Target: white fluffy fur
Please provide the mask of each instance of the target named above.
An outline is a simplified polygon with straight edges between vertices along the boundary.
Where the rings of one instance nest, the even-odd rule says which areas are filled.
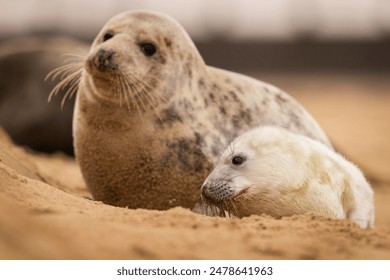
[[[214,187],[222,180],[229,182],[223,186],[230,191],[228,196],[223,199],[233,205],[232,213],[241,216],[264,213],[277,217],[307,213],[337,219],[350,219],[357,223],[361,228],[373,227],[374,221],[373,191],[360,170],[353,164],[321,143],[304,136],[292,133],[284,129],[273,127],[259,127],[243,134],[234,140],[224,152],[219,162],[204,183],[202,188],[207,188],[212,197]],[[232,164],[232,158],[238,155],[243,156],[246,160],[242,165],[236,166]]]

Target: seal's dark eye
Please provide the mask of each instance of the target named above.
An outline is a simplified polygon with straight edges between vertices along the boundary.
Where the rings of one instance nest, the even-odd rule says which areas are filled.
[[[142,52],[143,52],[145,56],[152,56],[157,50],[154,44],[150,43],[143,43],[140,45]]]
[[[113,36],[114,38],[114,34],[111,32],[106,32],[103,37],[103,42],[104,42],[112,38]]]
[[[232,164],[236,166],[238,166],[244,163],[245,162],[245,158],[241,156],[234,156],[232,159]]]

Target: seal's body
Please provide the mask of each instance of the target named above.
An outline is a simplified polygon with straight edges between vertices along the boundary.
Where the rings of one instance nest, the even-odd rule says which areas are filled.
[[[199,196],[199,187],[216,162],[224,147],[235,137],[254,126],[265,124],[280,126],[330,145],[325,135],[314,120],[298,103],[285,93],[273,86],[242,75],[206,66],[192,41],[182,27],[171,18],[161,14],[142,11],[131,11],[115,16],[103,28],[94,41],[82,70],[73,76],[80,76],[74,118],[74,138],[75,152],[85,180],[95,199],[111,204],[120,206],[165,209],[175,206],[193,207]]]
[[[271,127],[260,127],[243,134],[234,140],[224,152],[215,168],[206,179],[201,190],[202,195],[207,202],[218,207],[223,213],[227,211],[236,216],[240,217],[255,214],[266,214],[278,217],[307,213],[337,219],[350,219],[356,222],[361,228],[373,227],[374,219],[373,191],[361,172],[357,167],[324,145],[307,137],[293,133],[281,128]]]

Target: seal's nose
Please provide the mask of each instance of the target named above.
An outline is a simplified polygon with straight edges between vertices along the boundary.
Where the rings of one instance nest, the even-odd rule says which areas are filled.
[[[211,203],[217,205],[222,203],[227,199],[234,197],[234,188],[235,187],[230,184],[231,180],[225,181],[227,180],[213,180],[204,183],[201,188],[201,196]]]
[[[115,55],[115,51],[112,49],[108,49],[100,48],[96,55],[95,66],[98,70],[103,71],[107,70],[108,69],[115,69],[115,65],[112,60],[113,56]]]
[[[201,190],[201,195],[208,200],[212,200],[212,198],[208,191],[208,186],[209,185],[206,184],[202,185]]]
[[[201,193],[202,197],[206,199],[209,202],[213,204],[217,204],[221,202],[219,198],[217,197],[216,196],[214,191],[213,190],[211,185],[206,183],[207,184],[202,185],[201,189]]]

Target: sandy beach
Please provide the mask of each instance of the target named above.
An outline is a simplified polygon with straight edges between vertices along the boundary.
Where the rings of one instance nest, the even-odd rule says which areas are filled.
[[[120,208],[93,201],[74,159],[59,153],[50,155],[40,154],[12,143],[3,130],[0,135],[0,259],[390,259],[390,118],[390,80],[388,75],[362,74],[339,75],[299,74],[255,74],[256,77],[279,86],[299,100],[317,120],[329,136],[336,149],[363,169],[375,192],[376,222],[374,229],[363,230],[350,221],[342,220],[335,221],[311,216],[295,216],[278,219],[263,215],[237,219],[201,216],[183,208],[175,208],[165,211]]]

